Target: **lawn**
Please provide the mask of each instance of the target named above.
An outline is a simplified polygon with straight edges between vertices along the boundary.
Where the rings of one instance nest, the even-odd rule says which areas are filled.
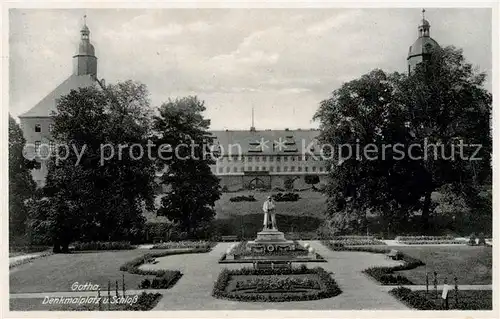
[[[264,202],[269,195],[279,193],[275,191],[264,192],[258,191],[240,191],[242,192],[227,193],[223,193],[220,199],[215,204],[217,219],[224,219],[242,215],[253,214],[263,214],[262,207]],[[276,202],[276,209],[278,214],[298,216],[304,216],[304,215],[323,219],[324,217],[323,213],[326,207],[326,196],[319,192],[307,190],[307,191],[296,192],[301,196],[299,200],[295,202]],[[254,202],[230,202],[230,197],[241,196],[247,196],[252,195],[258,200]]]
[[[438,273],[438,280],[439,284],[443,284],[443,280],[446,276],[449,284],[454,284],[453,279],[456,275],[459,285],[470,284],[492,284],[492,247],[456,246],[428,247],[380,246],[379,247],[398,250],[422,261],[427,265],[418,267],[414,269],[396,272],[407,277],[412,283],[422,285],[426,283],[426,271],[429,272],[429,278],[430,284],[432,284],[434,270]]]
[[[122,274],[125,274],[125,281],[126,289],[137,289],[140,283],[146,276],[132,274],[118,270],[122,264],[149,252],[141,249],[120,251],[91,252],[87,252],[67,254],[56,254],[36,259],[29,263],[18,266],[10,271],[10,293],[45,292],[71,291],[71,285],[76,282],[84,284],[88,282],[99,285],[102,290],[107,290],[108,280],[114,285],[117,279],[121,288]],[[156,253],[162,250],[155,250]]]

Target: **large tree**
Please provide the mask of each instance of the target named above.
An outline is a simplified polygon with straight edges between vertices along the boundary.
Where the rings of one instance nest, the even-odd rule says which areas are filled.
[[[33,197],[35,192],[36,186],[31,175],[31,170],[38,165],[34,160],[29,160],[24,156],[23,149],[25,144],[25,140],[21,129],[14,119],[9,114],[9,238],[13,240],[24,236],[26,232],[26,224],[28,213],[26,202],[29,198]]]
[[[431,193],[444,185],[450,184],[467,199],[470,205],[485,206],[478,194],[477,184],[488,183],[491,177],[490,157],[491,141],[489,122],[491,95],[483,88],[484,74],[478,73],[464,60],[461,51],[451,48],[437,49],[432,55],[431,60],[418,66],[411,76],[396,73],[388,75],[379,69],[345,84],[333,92],[332,97],[322,102],[315,118],[320,120],[322,130],[320,138],[323,142],[336,146],[344,144],[351,145],[336,149],[329,184],[326,190],[329,196],[328,211],[338,222],[340,230],[352,231],[352,221],[366,216],[366,212],[378,213],[386,224],[387,229],[397,230],[398,225],[407,221],[416,210],[420,212],[424,232],[428,230],[429,214],[433,209]],[[484,146],[479,155],[484,159],[479,162],[463,160],[456,155],[455,160],[443,159],[440,153],[437,159],[427,157],[420,160],[415,159],[425,154],[422,148],[409,148],[413,144],[424,147],[426,142],[442,145],[447,157],[459,138],[470,144],[480,144]],[[356,158],[356,153],[349,157],[349,152],[354,152],[359,144],[360,158]],[[364,153],[364,148],[377,150],[373,153]],[[465,155],[472,155],[472,150],[468,149]],[[399,148],[391,147],[399,143]]]
[[[159,147],[165,146],[164,150],[171,150],[162,153],[157,162],[160,168],[166,168],[161,178],[162,182],[168,186],[168,190],[162,200],[162,206],[158,213],[179,224],[180,228],[190,236],[194,236],[198,227],[213,219],[215,215],[214,205],[221,195],[219,180],[211,171],[210,166],[214,162],[207,147],[211,144],[211,135],[208,131],[210,121],[204,118],[202,114],[205,109],[204,103],[195,97],[191,96],[165,102],[159,109],[159,116],[154,117],[154,129],[158,137],[155,144]]]
[[[439,145],[444,152],[438,156],[429,156],[421,162],[420,173],[424,181],[424,194],[422,202],[422,225],[425,231],[429,226],[429,216],[431,212],[431,193],[446,184],[450,184],[454,191],[462,195],[469,206],[479,209],[484,203],[478,196],[480,185],[491,183],[491,153],[492,149],[490,124],[492,96],[483,86],[486,78],[485,73],[480,72],[465,60],[462,51],[451,46],[443,49],[437,48],[433,51],[430,60],[424,64],[420,64],[412,75],[401,80],[396,96],[397,102],[405,106],[409,115],[410,129],[412,133],[412,142],[423,145],[425,142]],[[476,154],[477,146],[464,147],[463,154],[457,154],[457,147],[460,143],[480,146],[480,151]],[[452,153],[455,148],[454,160],[449,159]]]
[[[150,107],[146,86],[130,81],[102,88],[85,88],[73,91],[59,100],[54,118],[53,138],[59,144],[69,146],[68,157],[62,160],[53,156],[49,162],[49,170],[44,190],[49,202],[45,214],[44,229],[48,229],[56,251],[67,250],[70,241],[113,240],[137,240],[142,233],[145,220],[142,213],[144,205],[152,209],[153,205],[154,165],[144,149],[150,134]],[[61,146],[58,150],[61,158],[67,151]],[[33,225],[40,225],[40,216],[35,216]]]

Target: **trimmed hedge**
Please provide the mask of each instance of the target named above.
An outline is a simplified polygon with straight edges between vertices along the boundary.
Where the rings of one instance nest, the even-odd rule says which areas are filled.
[[[410,245],[419,245],[438,244],[466,244],[466,242],[465,241],[455,240],[401,240],[397,242]]]
[[[76,242],[72,245],[74,246],[73,250],[76,251],[102,250],[127,250],[136,248],[130,244],[132,243],[128,242],[105,242],[96,241],[92,242]]]
[[[458,302],[457,304],[453,290],[448,293],[448,298],[449,310],[492,310],[492,290],[460,290],[458,293]],[[438,299],[434,299],[435,293],[433,290],[428,293],[422,290],[413,291],[407,288],[401,287],[390,290],[390,293],[411,307],[420,310],[446,310],[442,299],[440,298],[442,291],[438,291]]]
[[[280,193],[282,192],[275,194],[272,195],[273,199],[277,202],[282,202],[297,201],[300,199],[300,195],[296,193],[290,193],[292,192],[284,193]]]
[[[362,238],[358,239],[338,239],[334,238],[331,242],[341,244],[347,246],[360,246],[367,245],[365,246],[372,245],[386,245],[385,242],[379,240],[373,239],[366,239]]]
[[[339,295],[342,291],[327,271],[322,268],[307,269],[304,264],[299,268],[259,269],[245,268],[234,270],[223,269],[215,283],[212,294],[215,298],[235,300],[239,301],[258,302],[282,302],[291,301],[314,300],[333,297]],[[227,292],[226,288],[230,280],[232,275],[280,275],[285,276],[293,274],[317,274],[324,285],[324,289],[310,293],[303,292],[291,295],[292,294],[281,293],[277,295],[266,294],[264,291],[262,295],[258,293],[252,294],[238,294],[234,292]]]
[[[212,248],[215,244],[214,242],[204,241],[181,241],[177,242],[169,241],[171,242],[167,242],[156,244],[150,249],[170,249],[191,248],[199,248],[208,249]]]
[[[150,293],[142,292],[138,297],[138,298],[137,302],[126,306],[124,310],[127,311],[148,311],[154,308],[157,304],[161,298],[163,296],[159,293]]]
[[[157,277],[150,280],[149,278],[144,279],[139,285],[138,289],[168,289],[175,285],[175,284],[182,276],[181,272],[177,270],[162,270]]]
[[[145,270],[138,268],[142,265],[150,262],[159,257],[182,254],[195,253],[204,253],[210,251],[212,247],[206,247],[204,248],[195,248],[188,251],[166,251],[154,253],[149,253],[134,259],[120,266],[120,270],[133,274],[154,276],[157,277],[152,279],[146,278],[140,283],[139,288],[144,289],[167,289],[171,287],[182,277],[182,273],[177,270],[166,270],[162,269],[158,270]]]
[[[231,197],[230,200],[229,198],[230,202],[241,202],[246,201],[253,202],[257,201],[253,195],[245,196],[246,195],[243,195],[239,196]]]
[[[422,261],[398,251],[398,259],[402,260],[405,264],[389,267],[371,267],[362,271],[371,276],[383,285],[411,285],[414,283],[405,277],[400,275],[394,275],[393,273],[397,271],[410,270],[425,265]],[[328,241],[322,241],[323,245],[334,251],[354,251],[387,254],[391,251],[391,249],[374,247],[350,247],[336,246]]]
[[[390,293],[403,302],[413,308],[421,310],[440,310],[440,308],[437,308],[434,302],[432,302],[426,298],[412,291],[411,289],[403,287],[399,287],[394,289],[390,290]]]

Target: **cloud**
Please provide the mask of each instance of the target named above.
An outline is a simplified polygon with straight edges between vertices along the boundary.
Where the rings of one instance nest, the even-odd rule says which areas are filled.
[[[408,48],[416,38],[420,14],[418,9],[333,9],[80,9],[76,10],[16,9],[10,12],[9,62],[10,66],[10,100],[9,111],[15,116],[27,110],[68,76],[72,69],[72,58],[78,43],[83,14],[87,14],[92,41],[96,49],[99,76],[109,83],[131,79],[143,82],[148,86],[155,106],[170,97],[195,94],[206,100],[207,117],[212,118],[212,128],[248,128],[252,105],[256,110],[256,125],[262,128],[307,127],[316,125],[310,121],[320,102],[343,83],[377,68],[389,71],[405,72]],[[429,9],[426,16],[431,23],[431,36],[444,46],[452,44],[463,49],[467,59],[491,76],[491,11],[487,9]],[[491,79],[486,85],[491,89]]]

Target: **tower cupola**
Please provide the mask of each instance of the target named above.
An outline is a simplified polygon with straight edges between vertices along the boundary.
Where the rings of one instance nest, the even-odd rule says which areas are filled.
[[[82,28],[80,31],[81,37],[77,53],[73,56],[74,74],[77,75],[92,75],[97,76],[97,58],[95,55],[95,51],[94,47],[90,42],[90,31],[86,23],[86,16],[84,16],[84,23]]]

